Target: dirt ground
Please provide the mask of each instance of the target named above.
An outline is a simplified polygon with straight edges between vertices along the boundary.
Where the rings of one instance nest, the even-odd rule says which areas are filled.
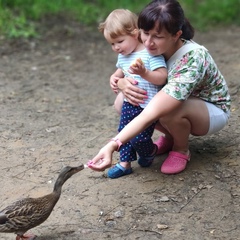
[[[97,30],[89,30],[74,22],[68,22],[58,19],[58,21],[49,21],[42,32],[40,39],[11,41],[0,38],[0,104],[1,110],[0,119],[1,139],[0,148],[1,160],[0,173],[1,177],[0,202],[1,209],[17,199],[28,196],[37,197],[51,192],[56,178],[63,166],[84,163],[91,159],[108,140],[116,134],[119,119],[112,106],[115,97],[109,86],[109,77],[115,68],[116,56]],[[229,125],[217,135],[202,137],[191,137],[190,144],[192,158],[185,171],[177,175],[170,176],[160,173],[159,168],[166,155],[156,157],[154,164],[148,169],[141,168],[134,162],[134,174],[118,179],[113,180],[106,178],[104,174],[86,169],[75,175],[65,183],[61,197],[50,217],[41,225],[29,231],[38,235],[38,240],[65,239],[89,240],[100,239],[122,239],[205,240],[209,239],[228,240],[240,239],[240,158],[239,154],[240,146],[240,108],[240,83],[239,79],[240,59],[240,50],[239,46],[240,30],[238,26],[196,34],[195,40],[209,49],[227,80],[233,101]],[[0,233],[0,239],[15,239],[14,234]],[[117,153],[114,158],[117,162]],[[154,139],[158,136],[155,132]]]

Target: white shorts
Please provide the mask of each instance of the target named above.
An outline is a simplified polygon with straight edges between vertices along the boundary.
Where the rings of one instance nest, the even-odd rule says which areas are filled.
[[[209,129],[207,135],[213,134],[219,131],[225,127],[228,122],[228,120],[230,116],[230,112],[227,113],[213,104],[208,102],[205,102],[208,109],[210,120],[210,124]]]

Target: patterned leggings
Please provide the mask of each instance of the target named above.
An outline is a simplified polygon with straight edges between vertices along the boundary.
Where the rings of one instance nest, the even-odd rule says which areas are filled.
[[[123,145],[122,146],[120,150],[120,161],[125,162],[129,162],[133,161],[137,159],[137,153],[140,157],[144,157],[151,156],[155,148],[155,146],[151,138],[156,124],[156,123],[157,122],[153,123],[146,129],[134,138],[130,140],[131,141]],[[144,109],[139,106],[134,106],[129,103],[125,101],[124,102],[122,107],[122,111],[118,130],[119,132],[131,121],[143,111],[143,110]]]

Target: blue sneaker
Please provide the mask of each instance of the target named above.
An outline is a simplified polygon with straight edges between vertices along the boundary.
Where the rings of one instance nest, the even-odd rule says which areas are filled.
[[[115,179],[113,178],[118,178],[132,173],[133,172],[132,168],[127,169],[122,166],[118,163],[117,164],[108,170],[107,176],[110,178]]]
[[[157,153],[158,148],[156,144],[155,146],[155,149],[153,155],[144,157],[139,157],[138,162],[138,164],[142,167],[148,167],[152,165],[150,164],[152,164],[155,157]]]

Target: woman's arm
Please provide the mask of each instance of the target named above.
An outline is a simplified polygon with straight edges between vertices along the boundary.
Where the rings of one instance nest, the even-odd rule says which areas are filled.
[[[177,100],[164,92],[165,91],[159,91],[140,114],[124,127],[124,129],[115,137],[117,138],[123,143],[125,143],[132,139],[132,138],[136,136],[144,130],[155,121],[168,114],[177,108],[182,104],[182,102]]]
[[[137,135],[149,126],[153,122],[164,116],[180,106],[182,102],[175,99],[164,92],[160,90],[141,113],[123,128],[115,138],[119,139],[123,144],[127,143],[131,139]],[[103,147],[99,152],[88,164],[91,169],[98,171],[102,171],[107,168],[111,166],[112,160],[112,155],[114,151],[118,149],[118,145],[115,141],[111,141]]]

